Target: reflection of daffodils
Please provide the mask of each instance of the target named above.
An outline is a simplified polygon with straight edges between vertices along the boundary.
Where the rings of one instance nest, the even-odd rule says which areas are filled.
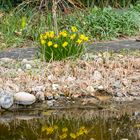
[[[63,129],[62,127],[62,132],[67,132],[68,130],[67,126],[66,128],[65,126]]]
[[[76,139],[77,137],[75,133],[70,133],[70,137],[73,139]]]
[[[53,127],[50,127],[46,128],[46,134],[49,135],[53,133],[54,132],[54,128]]]
[[[78,137],[79,136],[85,134],[86,134],[88,133],[87,129],[83,126],[84,127],[80,127],[79,131],[76,133]]]
[[[59,127],[55,125],[52,127],[46,127],[48,126],[42,127],[42,132],[46,132],[47,135],[53,134],[54,130],[57,130],[58,128]]]
[[[62,134],[58,136],[60,137],[58,138],[63,139],[67,138],[67,134],[65,133]]]

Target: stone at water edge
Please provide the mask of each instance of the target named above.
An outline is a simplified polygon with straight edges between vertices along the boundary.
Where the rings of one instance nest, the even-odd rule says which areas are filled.
[[[14,95],[14,99],[17,104],[25,105],[29,105],[33,104],[36,100],[36,97],[33,95],[29,93],[25,92],[19,92]]]
[[[6,91],[0,91],[0,107],[5,108],[3,109],[7,109],[10,108],[13,104],[14,98],[13,100],[13,95],[10,93]]]
[[[40,92],[42,91],[36,93],[36,98],[40,101],[44,101],[45,99],[45,97],[44,92]]]

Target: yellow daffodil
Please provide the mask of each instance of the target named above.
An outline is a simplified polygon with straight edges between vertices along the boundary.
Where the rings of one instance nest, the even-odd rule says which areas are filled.
[[[49,32],[49,36],[50,38],[54,38],[55,34],[54,35],[54,31],[50,31],[52,32]]]
[[[81,130],[79,130],[76,134],[77,137],[83,135],[85,133]]]
[[[62,47],[66,47],[68,44],[68,42],[64,42],[62,45]]]
[[[67,137],[67,135],[68,134],[64,133],[58,137],[60,137],[60,139],[66,139]]]
[[[56,38],[60,38],[60,35],[57,35]]]
[[[85,37],[84,41],[88,41],[90,39],[87,37]]]
[[[46,126],[43,126],[41,130],[42,132],[46,131]]]
[[[44,39],[41,39],[41,43],[43,46],[46,42]]]
[[[70,36],[71,41],[72,40],[75,39],[76,35],[77,34],[74,34]]]
[[[47,39],[48,36],[46,34],[42,37],[45,39]]]
[[[53,45],[52,41],[49,41],[47,44],[49,47]]]
[[[54,125],[54,129],[57,130],[58,128],[58,126],[56,125]]]
[[[86,35],[81,34],[79,38],[84,41],[88,41],[88,37],[84,36]]]
[[[58,44],[54,44],[53,47],[56,48],[58,47]]]
[[[71,133],[70,132],[70,137],[74,139],[76,139],[77,136],[75,135],[77,134]]]
[[[40,34],[40,40],[42,40],[44,35],[42,34]]]
[[[83,126],[81,127],[80,128],[79,133],[87,134],[88,133],[87,129]]]
[[[24,29],[26,25],[26,17],[22,17],[22,24],[21,22],[22,29]]]
[[[77,32],[78,30],[76,26],[72,26],[71,28],[72,32]]]
[[[62,31],[58,34],[61,35],[64,37],[68,37],[66,36],[68,35],[66,30]]]
[[[67,132],[68,130],[67,126],[66,128],[65,126],[62,130],[62,132]]]
[[[81,34],[79,38],[82,40],[84,40],[85,36],[86,35]]]
[[[53,133],[54,132],[54,128],[52,127],[47,127],[46,130],[46,134],[49,135]]]
[[[76,42],[79,44],[83,43],[82,42],[81,38],[80,40],[79,38]]]
[[[43,36],[44,39],[47,39],[49,36],[49,32],[46,32]]]
[[[67,37],[67,33],[65,31],[62,35],[63,37]]]

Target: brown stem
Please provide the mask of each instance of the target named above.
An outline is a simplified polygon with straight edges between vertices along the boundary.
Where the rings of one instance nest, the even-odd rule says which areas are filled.
[[[57,1],[56,0],[52,0],[53,3],[52,8],[53,20],[54,26],[54,30],[57,35],[58,35],[58,30],[57,17]]]

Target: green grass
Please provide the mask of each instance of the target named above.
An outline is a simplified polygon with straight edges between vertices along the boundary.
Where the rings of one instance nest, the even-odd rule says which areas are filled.
[[[140,27],[139,22],[140,24],[140,13],[135,10],[129,9],[123,12],[122,10],[120,13],[120,11],[113,9],[110,7],[101,9],[96,7],[85,12],[81,11],[80,13],[79,11],[66,17],[65,18],[65,19],[60,21],[60,25],[63,26],[69,26],[75,24],[80,30],[82,32],[88,35],[92,38],[96,38],[98,40],[111,40],[118,37],[123,36],[129,36],[136,35],[139,31]]]
[[[13,11],[10,13],[4,13],[4,15],[1,19],[0,17],[0,42],[2,42],[3,46],[0,47],[0,49],[3,49],[5,47],[15,47],[24,46],[25,41],[26,42],[29,42],[37,40],[39,34],[45,31],[53,28],[52,24],[51,15],[50,13],[40,13],[35,9],[27,9],[24,11]],[[23,17],[27,20],[23,21],[25,22],[25,27],[23,28],[22,22]]]
[[[133,36],[138,34],[139,33],[140,25],[140,5],[138,4],[135,6],[131,6],[131,8],[123,9],[115,9],[110,7],[102,8],[98,8],[96,7],[85,10],[80,11],[76,11],[76,10],[71,14],[64,16],[59,16],[58,20],[59,30],[64,29],[71,26],[77,26],[80,32],[86,34],[86,36],[90,36],[91,39],[95,38],[97,40],[114,40],[115,38],[127,36]],[[33,9],[27,7],[26,9],[24,8],[21,10],[17,10],[9,12],[3,12],[4,16],[3,15],[0,19],[0,50],[3,49],[10,47],[21,47],[34,45],[34,43],[38,38],[39,34],[44,32],[48,30],[53,30],[53,26],[51,13],[45,10],[40,12],[35,8]],[[23,27],[22,22],[23,16],[25,19],[25,27]]]

